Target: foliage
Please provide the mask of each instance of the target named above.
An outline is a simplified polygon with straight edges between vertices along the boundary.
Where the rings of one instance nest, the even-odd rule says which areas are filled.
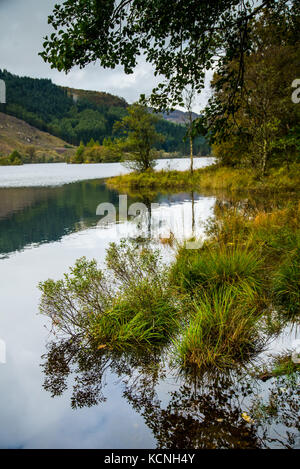
[[[96,163],[115,162],[120,160],[120,155],[115,149],[108,139],[104,139],[103,145],[100,145],[100,143],[92,139],[86,144],[86,147],[82,141],[73,157],[70,158],[70,163],[82,164],[80,163]]]
[[[6,159],[4,156],[4,158],[0,156],[0,165],[21,165],[23,164],[22,157],[18,151],[14,150]]]
[[[259,21],[253,22],[250,36],[252,45],[249,55],[244,60],[244,92],[236,97],[232,104],[236,109],[234,119],[229,112],[223,113],[223,104],[228,101],[233,92],[228,83],[229,76],[236,74],[240,64],[235,58],[227,64],[219,75],[215,75],[213,82],[213,88],[214,92],[205,119],[210,121],[211,138],[214,142],[214,152],[221,164],[226,165],[244,167],[250,167],[256,170],[257,174],[261,177],[272,167],[287,165],[288,170],[292,163],[299,160],[299,135],[298,124],[300,116],[300,107],[292,102],[291,95],[291,86],[294,78],[300,74],[298,57],[299,45],[299,37],[298,30],[295,26],[300,17],[299,13],[291,16],[284,9],[277,18],[271,11],[266,11]]]
[[[60,5],[56,5],[48,20],[53,29],[52,35],[45,38],[41,55],[44,60],[59,70],[69,71],[75,65],[82,67],[99,59],[101,66],[113,68],[119,64],[123,66],[125,73],[132,73],[141,54],[154,68],[155,74],[162,77],[161,83],[152,92],[151,101],[153,106],[165,110],[182,103],[182,92],[188,86],[194,86],[197,92],[204,88],[205,71],[213,67],[218,70],[234,57],[238,58],[241,68],[236,75],[228,77],[233,89],[238,90],[243,84],[243,60],[246,52],[250,50],[251,44],[249,33],[251,29],[251,20],[259,18],[264,8],[274,12],[284,10],[292,14],[297,13],[298,3],[294,1],[273,1],[263,0],[256,2],[246,2],[239,0],[224,0],[216,2],[192,0],[173,2],[171,10],[169,0],[123,0],[119,2],[111,0],[91,1],[83,2],[79,0],[66,0]]]
[[[123,160],[128,167],[139,172],[143,172],[154,168],[156,155],[154,148],[155,143],[163,140],[163,136],[157,133],[155,126],[159,118],[148,110],[145,106],[136,103],[127,108],[128,114],[122,120],[115,123],[114,126],[115,131],[120,131],[125,136],[120,138],[115,141],[116,149],[122,154]]]
[[[178,312],[176,304],[169,292],[164,269],[159,260],[159,253],[145,248],[139,250],[123,242],[118,246],[112,243],[108,251],[106,260],[107,272],[99,270],[95,260],[89,261],[85,258],[79,259],[62,280],[56,281],[50,279],[39,285],[43,294],[40,307],[41,312],[51,318],[53,327],[71,335],[82,334],[98,347],[113,347],[120,348],[133,345],[137,346],[164,342],[169,340],[178,325]]]

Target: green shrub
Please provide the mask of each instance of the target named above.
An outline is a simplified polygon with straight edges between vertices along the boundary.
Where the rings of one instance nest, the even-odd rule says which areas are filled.
[[[49,280],[38,285],[42,292],[40,311],[51,319],[53,327],[69,334],[80,334],[90,340],[97,346],[120,349],[124,346],[156,344],[168,341],[178,327],[179,307],[169,289],[167,277],[158,252],[147,248],[137,248],[122,241],[119,245],[112,243],[107,254],[106,265],[107,269],[103,271],[98,268],[95,260],[89,261],[85,258],[77,260],[74,267],[70,269],[70,274],[65,274],[64,279],[59,281]]]

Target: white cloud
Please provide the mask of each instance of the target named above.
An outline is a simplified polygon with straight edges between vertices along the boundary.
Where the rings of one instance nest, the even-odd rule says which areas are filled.
[[[48,34],[50,30],[47,19],[58,0],[0,0],[0,67],[21,76],[29,76],[39,78],[50,78],[58,85],[108,92],[123,97],[130,103],[138,100],[141,93],[149,95],[153,87],[157,85],[158,79],[154,76],[152,67],[142,59],[136,69],[134,74],[126,75],[121,67],[117,67],[113,70],[103,69],[97,64],[92,64],[81,70],[75,67],[68,75],[50,68],[38,54],[42,49],[43,37]],[[206,90],[197,102],[195,109],[197,111],[207,101]]]

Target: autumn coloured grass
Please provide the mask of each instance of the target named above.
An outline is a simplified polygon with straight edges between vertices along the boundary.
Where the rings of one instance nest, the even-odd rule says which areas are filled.
[[[223,191],[240,193],[246,191],[258,193],[267,191],[270,192],[279,192],[283,190],[293,191],[300,186],[300,165],[296,163],[290,166],[289,171],[285,168],[272,168],[266,176],[262,179],[252,169],[240,169],[220,166],[216,164],[203,168],[195,170],[191,176],[190,171],[163,170],[159,171],[151,170],[141,173],[135,172],[128,174],[107,179],[106,183],[110,188],[122,191],[161,191],[198,190]]]

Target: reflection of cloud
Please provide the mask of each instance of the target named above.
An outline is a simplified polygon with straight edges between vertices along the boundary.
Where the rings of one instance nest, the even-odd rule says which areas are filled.
[[[48,332],[44,327],[47,319],[37,315],[39,298],[38,283],[50,277],[59,278],[76,259],[83,255],[94,257],[101,253],[104,258],[106,245],[88,252],[83,242],[80,249],[69,249],[69,236],[58,242],[40,246],[14,255],[0,262],[1,294],[0,332],[7,345],[7,364],[0,367],[1,390],[0,409],[0,448],[106,448],[127,446],[134,449],[136,443],[140,447],[147,447],[152,444],[153,438],[150,431],[143,425],[143,419],[135,414],[131,407],[121,396],[121,389],[114,380],[110,387],[109,398],[105,405],[90,409],[84,409],[74,412],[70,407],[70,400],[67,392],[62,398],[52,399],[49,393],[41,389],[44,377],[39,365],[41,353],[45,353],[45,348]],[[136,422],[140,423],[139,429],[133,428]],[[114,378],[108,378],[109,383]]]

